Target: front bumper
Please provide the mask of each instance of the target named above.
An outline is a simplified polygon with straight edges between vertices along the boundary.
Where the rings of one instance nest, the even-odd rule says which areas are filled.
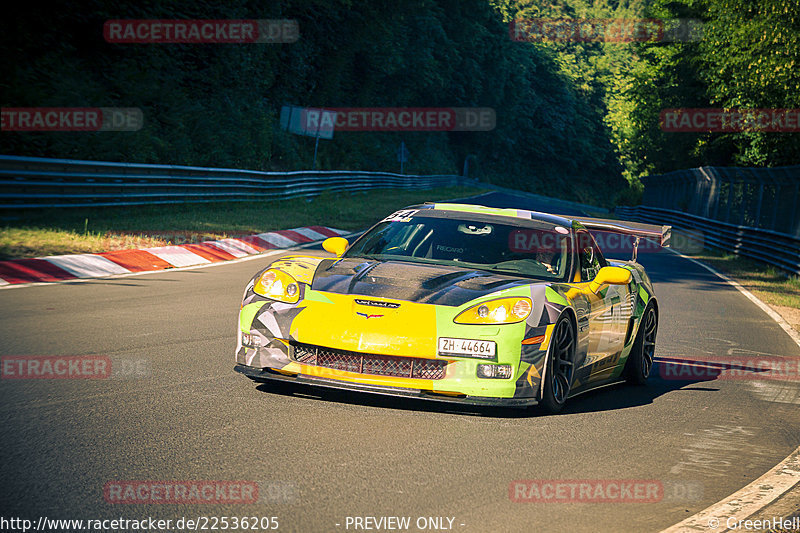
[[[537,405],[538,401],[534,398],[500,398],[462,395],[454,396],[416,389],[355,383],[299,374],[284,374],[268,368],[259,368],[236,363],[234,370],[256,381],[293,383],[325,388],[345,390],[376,394],[388,396],[421,399],[429,401],[471,405],[477,406],[522,407]]]

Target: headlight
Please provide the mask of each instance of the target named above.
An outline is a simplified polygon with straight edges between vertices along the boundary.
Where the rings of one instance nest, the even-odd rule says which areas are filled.
[[[460,324],[503,324],[516,323],[525,320],[531,312],[532,308],[532,303],[530,298],[522,297],[509,297],[485,302],[471,307],[459,314],[453,321]]]
[[[257,280],[253,288],[254,292],[260,295],[286,303],[296,303],[299,299],[299,287],[296,281],[288,274],[276,269],[269,269],[262,274]]]

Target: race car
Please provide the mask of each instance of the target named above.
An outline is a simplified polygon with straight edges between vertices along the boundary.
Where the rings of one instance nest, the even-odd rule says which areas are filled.
[[[670,228],[610,220],[566,217],[537,212],[451,203],[425,203],[393,212],[351,243],[339,236],[323,241],[323,248],[336,257],[297,254],[281,257],[256,274],[246,286],[238,318],[235,370],[258,382],[287,382],[412,398],[490,406],[539,406],[551,414],[562,409],[568,397],[621,380],[644,385],[652,369],[660,309],[650,279],[635,257],[639,239],[648,239],[660,246],[668,245]],[[606,260],[590,230],[621,234],[633,239],[634,257],[628,261]]]

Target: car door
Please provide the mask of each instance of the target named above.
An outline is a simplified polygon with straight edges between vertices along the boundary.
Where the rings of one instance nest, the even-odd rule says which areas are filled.
[[[588,322],[589,330],[587,356],[582,374],[592,381],[602,379],[610,373],[619,361],[627,324],[623,307],[630,298],[626,296],[627,286],[604,285],[596,293],[585,289],[588,302]],[[576,234],[580,267],[581,282],[587,284],[593,280],[601,268],[608,265],[606,261],[590,233],[580,229]]]

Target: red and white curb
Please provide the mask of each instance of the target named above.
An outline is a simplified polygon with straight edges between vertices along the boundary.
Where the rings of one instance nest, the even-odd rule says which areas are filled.
[[[140,249],[123,250],[99,253],[50,256],[41,258],[0,261],[0,286],[26,283],[49,282],[102,277],[193,266],[226,261],[277,249],[283,249],[350,233],[346,231],[320,226],[310,226],[240,237],[198,243]]]

